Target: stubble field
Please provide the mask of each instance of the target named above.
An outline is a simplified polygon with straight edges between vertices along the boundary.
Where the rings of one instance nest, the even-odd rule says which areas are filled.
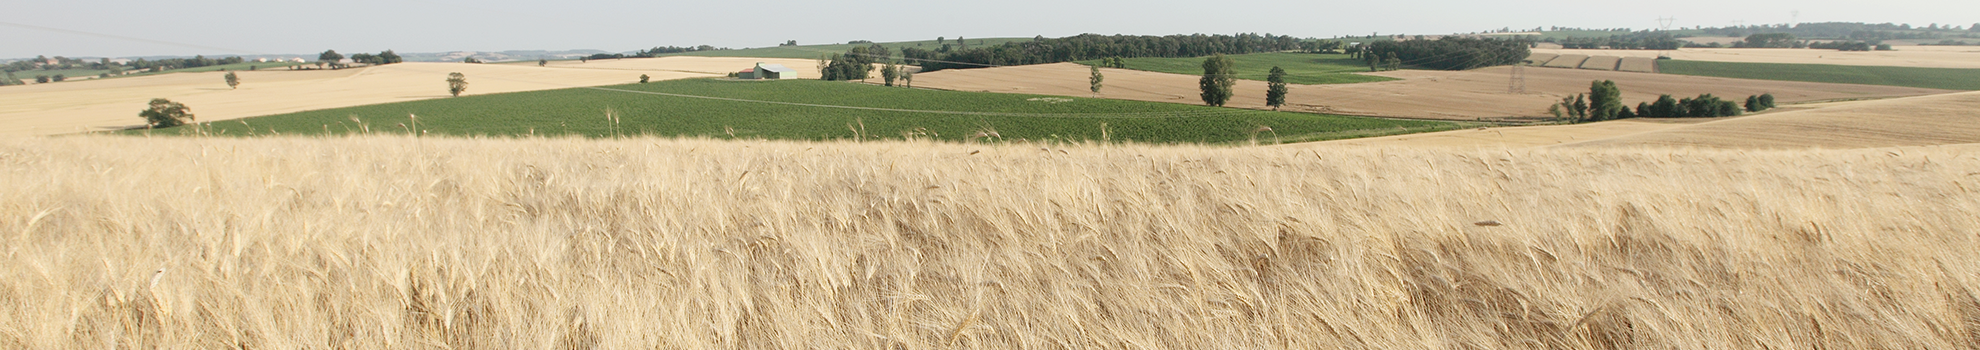
[[[1510,67],[1495,67],[1465,71],[1404,70],[1365,74],[1399,79],[1394,81],[1348,84],[1312,85],[1290,85],[1285,110],[1319,113],[1447,120],[1508,119],[1532,120],[1547,117],[1547,106],[1575,93],[1586,93],[1592,80],[1616,80],[1627,106],[1655,100],[1659,94],[1690,96],[1706,93],[1737,98],[1771,92],[1781,103],[1926,95],[1952,92],[1947,90],[1885,86],[1758,80],[1573,69],[1526,68],[1526,93],[1508,93]],[[940,71],[915,75],[914,86],[942,89],[1091,97],[1090,87],[1088,66],[1067,63]],[[1201,76],[1102,68],[1106,81],[1101,96],[1107,98],[1192,104],[1201,104],[1197,82]],[[1264,109],[1265,82],[1237,80],[1229,107]]]
[[[1980,199],[1980,158],[1972,146],[1820,151],[1727,151],[1638,148],[1598,149],[1227,148],[897,143],[805,143],[672,140],[321,138],[250,139],[67,137],[0,142],[0,250],[0,347],[25,348],[1433,348],[1962,348],[1980,344]]]

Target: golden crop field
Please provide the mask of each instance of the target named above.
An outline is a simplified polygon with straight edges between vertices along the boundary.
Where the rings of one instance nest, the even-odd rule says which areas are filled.
[[[1775,151],[1614,148],[1570,149],[1242,148],[1011,144],[827,143],[640,139],[130,138],[80,136],[0,140],[0,348],[753,348],[1164,348],[1471,348],[1966,348],[1980,343],[1980,149],[1973,146]]]

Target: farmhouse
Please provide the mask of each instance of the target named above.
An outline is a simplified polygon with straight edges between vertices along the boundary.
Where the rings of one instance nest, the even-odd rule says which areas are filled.
[[[791,69],[780,64],[766,64],[758,62],[754,67],[737,72],[737,78],[742,79],[796,79],[796,70]]]

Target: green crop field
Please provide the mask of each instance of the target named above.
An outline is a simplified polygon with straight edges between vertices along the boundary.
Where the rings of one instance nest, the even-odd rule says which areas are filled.
[[[1661,73],[1702,76],[1753,79],[1882,85],[1959,90],[1980,90],[1980,69],[1933,68],[1802,64],[1709,62],[1704,61],[1659,60],[1658,67]]]
[[[632,135],[809,140],[867,138],[964,140],[979,132],[996,131],[1004,140],[1065,141],[1104,140],[1152,143],[1222,143],[1281,140],[1286,142],[1347,138],[1455,129],[1466,125],[1435,121],[1399,120],[1223,108],[1167,103],[1029,95],[894,88],[855,83],[808,80],[774,81],[738,81],[719,79],[688,79],[652,83],[483,95],[331,109],[206,123],[197,128],[123,131],[127,134],[182,134],[199,132],[222,136],[381,133],[404,133],[413,126],[408,115],[418,115],[418,128],[430,135],[490,136],[571,135],[594,137]],[[876,110],[794,105],[807,104],[893,109]],[[668,96],[663,93],[727,98],[745,101]]]
[[[1364,62],[1343,54],[1259,53],[1257,54],[1229,55],[1239,79],[1266,81],[1271,67],[1277,66],[1288,71],[1286,81],[1291,84],[1339,84],[1396,80],[1392,78],[1351,73],[1369,71]],[[1184,58],[1124,58],[1127,69],[1194,75],[1202,75],[1204,57]],[[1099,64],[1099,59],[1076,62],[1087,65]]]

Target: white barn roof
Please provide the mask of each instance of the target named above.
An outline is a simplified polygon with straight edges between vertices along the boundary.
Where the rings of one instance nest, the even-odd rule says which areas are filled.
[[[765,64],[759,63],[758,66],[762,68],[764,71],[768,71],[780,73],[795,73],[796,70],[786,67],[780,64]]]

